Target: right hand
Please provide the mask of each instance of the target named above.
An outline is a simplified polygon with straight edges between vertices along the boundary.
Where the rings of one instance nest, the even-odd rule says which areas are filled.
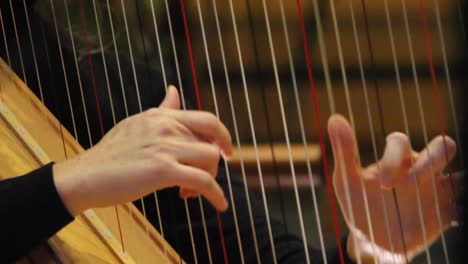
[[[89,208],[102,207],[134,200],[154,191],[170,187],[178,186],[183,189],[192,190],[202,195],[217,209],[223,211],[227,209],[228,203],[221,188],[215,180],[221,152],[230,156],[233,150],[231,142],[231,137],[225,126],[211,113],[198,111],[181,111],[179,97],[176,87],[169,87],[166,97],[159,107],[151,109],[123,120],[107,133],[97,145],[76,157],[54,165],[53,170],[56,187],[65,205],[72,215],[76,215]]]

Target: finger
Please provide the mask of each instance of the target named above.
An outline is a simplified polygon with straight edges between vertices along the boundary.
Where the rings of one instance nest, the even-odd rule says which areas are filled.
[[[410,143],[408,138],[404,133],[394,132],[387,137],[385,150],[382,158],[379,164],[380,166],[379,177],[381,177],[383,188],[391,188],[395,186],[404,181],[406,175],[407,175],[412,163],[411,156],[411,152],[412,154]]]
[[[189,189],[184,188],[180,188],[179,192],[179,196],[183,199],[199,197],[200,193]]]
[[[443,171],[443,170],[453,158],[456,152],[456,144],[451,138],[447,136],[443,137],[442,136],[438,136],[432,140],[426,147],[418,156],[418,158],[410,170],[410,173],[416,175],[425,174],[430,175],[433,173],[439,173]]]
[[[185,126],[195,134],[201,138],[210,142],[216,143],[220,147],[221,151],[224,155],[230,156],[233,152],[233,148],[231,140],[231,136],[228,130],[217,117],[212,114],[207,112],[195,111],[170,111],[167,113]]]
[[[217,174],[218,164],[220,157],[220,151],[219,147],[213,144],[208,143],[204,142],[177,142],[179,146],[174,149],[178,150],[174,154],[176,158],[180,163],[184,164],[204,170],[211,174],[214,178]]]
[[[228,204],[223,191],[219,185],[211,175],[205,171],[196,168],[181,164],[180,164],[175,168],[177,175],[175,180],[177,185],[178,185],[182,188],[193,190],[198,192],[206,198],[217,210],[224,211],[228,208]]]
[[[179,94],[175,86],[171,85],[170,85],[167,90],[166,95],[164,99],[160,105],[160,107],[165,108],[176,109],[176,110],[180,109],[180,101]]]
[[[355,137],[352,129],[349,123],[343,116],[339,115],[332,115],[328,121],[328,131],[332,147],[334,157],[335,165],[335,171],[341,172],[344,168],[347,174],[351,176],[354,175],[358,175],[357,157],[357,145]]]

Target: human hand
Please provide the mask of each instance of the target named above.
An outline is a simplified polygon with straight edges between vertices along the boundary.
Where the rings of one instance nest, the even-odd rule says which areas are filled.
[[[449,178],[443,175],[443,170],[455,154],[456,148],[455,141],[445,136],[445,147],[443,137],[439,136],[435,138],[427,145],[425,150],[416,153],[412,150],[407,136],[401,133],[394,132],[388,136],[385,150],[381,160],[364,168],[357,164],[358,154],[357,145],[353,131],[346,119],[338,115],[333,115],[328,122],[328,128],[333,150],[335,165],[333,180],[336,195],[347,223],[351,231],[348,241],[348,254],[356,259],[355,248],[359,250],[364,258],[376,256],[380,262],[392,262],[400,260],[404,261],[404,253],[395,205],[393,199],[392,188],[396,190],[407,255],[410,259],[422,251],[425,246],[429,245],[456,220],[456,214],[453,203],[453,194],[449,186]],[[366,191],[375,244],[371,243],[369,227],[366,215],[363,191]],[[348,206],[345,185],[345,176],[348,183],[354,223],[351,220],[351,211]],[[435,202],[439,204],[442,223],[441,230],[438,219]],[[424,228],[426,235],[426,242],[423,237],[423,231],[420,219],[420,209],[424,220]],[[436,202],[431,178],[434,177],[438,198]],[[417,187],[420,194],[421,207],[418,206],[417,195]],[[387,233],[386,219],[390,227]],[[382,202],[382,194],[385,201],[385,207]],[[361,179],[365,185],[363,190],[361,183]]]
[[[217,209],[223,211],[227,209],[228,203],[221,188],[215,180],[221,152],[230,156],[232,152],[231,136],[225,126],[213,115],[207,112],[195,111],[180,111],[179,95],[175,87],[169,87],[166,97],[159,108],[154,108],[130,117],[122,121],[107,133],[98,144],[76,157],[54,165],[53,170],[56,187],[65,205],[73,216],[89,208],[106,206],[131,201],[157,190],[177,186],[200,193]]]

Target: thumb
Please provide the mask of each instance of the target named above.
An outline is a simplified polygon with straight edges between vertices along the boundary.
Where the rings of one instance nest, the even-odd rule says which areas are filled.
[[[165,108],[176,109],[176,110],[180,109],[180,99],[179,94],[175,86],[171,85],[170,85],[167,90],[166,95],[165,97],[160,105],[160,107]]]
[[[353,130],[347,120],[343,116],[335,114],[329,118],[328,123],[328,131],[332,147],[335,165],[335,172],[339,172],[343,171],[343,165],[345,170],[344,170],[349,176],[358,175],[357,154],[357,145]]]

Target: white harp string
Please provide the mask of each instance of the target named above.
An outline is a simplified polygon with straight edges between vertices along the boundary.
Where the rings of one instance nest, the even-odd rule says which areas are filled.
[[[163,54],[161,49],[161,45],[159,36],[159,32],[157,24],[157,18],[155,13],[153,0],[151,0],[150,3],[155,34],[156,37],[157,47],[160,59],[161,68],[163,80],[163,84],[167,92],[168,86],[164,63]],[[164,233],[161,214],[160,211],[159,203],[156,192],[154,192],[155,203],[156,207],[157,215],[159,223],[160,232],[163,238],[164,238]],[[165,244],[163,248],[165,256],[167,256],[167,248]]]
[[[237,24],[234,11],[233,2],[232,0],[229,0],[229,2],[231,17],[234,30],[237,51],[241,73],[243,86],[243,90],[245,95],[247,109],[249,122],[250,131],[252,136],[254,151],[255,149],[255,156],[259,177],[261,192],[262,200],[265,212],[267,227],[272,254],[273,260],[275,264],[277,263],[276,251],[272,232],[270,217],[264,184],[263,179],[263,175],[260,162],[258,148],[255,131],[253,120],[251,107],[247,85],[247,83],[244,69],[239,37],[238,35]]]
[[[279,102],[282,123],[283,127],[283,131],[285,135],[285,139],[287,147],[289,164],[293,185],[300,226],[305,256],[306,256],[306,261],[308,264],[310,263],[310,259],[305,228],[302,212],[302,208],[301,204],[297,185],[295,168],[294,166],[292,154],[288,128],[284,106],[280,80],[279,78],[276,59],[275,50],[272,37],[267,6],[265,0],[263,0],[263,8],[268,37],[269,44],[272,62],[274,71],[274,75],[277,91]]]
[[[95,0],[92,0],[94,13],[95,15],[95,20],[97,32],[101,53],[101,57],[103,62],[104,76],[106,81],[107,91],[108,93],[111,112],[112,117],[113,121],[113,124],[116,125],[116,120],[114,108],[113,98],[111,90],[109,78],[105,53],[102,39],[100,26],[97,9]]]
[[[181,78],[180,71],[179,62],[177,54],[176,46],[173,29],[171,16],[169,8],[169,4],[167,0],[164,0],[166,12],[168,25],[170,33],[173,57],[177,75],[179,88],[181,93],[182,105],[183,109],[186,110],[186,104],[184,91]],[[194,242],[194,238],[191,220],[190,211],[188,205],[187,199],[184,199],[184,203],[187,219],[189,229],[189,233],[192,247],[192,251],[194,258],[195,263],[198,263],[198,259],[197,255],[196,246]]]
[[[336,113],[336,110],[330,77],[328,60],[326,54],[326,47],[323,41],[323,28],[322,21],[320,13],[320,8],[318,4],[317,0],[312,0],[313,4],[314,14],[316,24],[317,32],[317,37],[319,44],[319,49],[323,66],[324,75],[325,79],[328,98],[329,105],[331,114]],[[347,174],[343,165],[342,171],[345,193],[346,200],[351,219],[348,219],[354,227],[354,216],[350,199],[349,186],[348,181],[346,176]],[[337,153],[340,160],[343,160],[340,138],[337,143],[338,148]],[[358,263],[362,262],[358,247],[354,247]],[[345,79],[347,75],[343,74],[343,78],[345,86],[347,85]],[[337,34],[337,30],[335,21],[334,20],[335,34]],[[357,237],[353,236],[354,243],[356,244],[356,238]],[[340,46],[339,42],[336,43]],[[337,36],[337,42],[339,39]]]
[[[355,124],[353,111],[352,104],[349,92],[349,87],[343,55],[341,43],[341,39],[338,22],[336,16],[335,6],[334,1],[330,1],[331,12],[336,41],[341,73],[342,76],[349,117],[352,129],[355,137]],[[367,196],[367,192],[364,183],[364,179],[359,174],[360,185],[362,189],[365,211],[369,232],[370,237],[372,245],[375,252],[375,243],[374,234]],[[343,174],[344,183],[345,187],[345,193],[348,205],[350,212],[350,217],[349,221],[351,226],[355,226],[355,222],[354,215],[349,188],[349,186],[346,174]],[[359,167],[362,164],[359,152],[358,146],[352,146],[358,148],[355,150],[357,153],[357,163]],[[349,2],[351,7],[350,11],[353,23],[354,21],[354,13],[352,8],[352,4],[353,3]],[[377,257],[374,253],[374,262],[377,262]],[[362,262],[360,256],[358,258],[358,263]],[[356,254],[360,254],[359,253],[356,246]],[[359,46],[356,46],[356,48],[359,53]],[[356,37],[356,32],[354,27],[354,34]],[[342,146],[339,143],[338,146]],[[344,170],[343,173],[347,173]]]
[[[201,6],[199,0],[197,0],[197,6],[199,17],[203,43],[206,60],[209,76],[211,90],[213,95],[213,99],[215,110],[216,115],[218,118],[220,117],[215,86],[213,78],[213,75],[211,66],[211,62],[208,49],[208,44],[206,38],[205,28]],[[235,226],[236,236],[240,255],[241,259],[241,263],[245,263],[245,259],[242,244],[239,228],[237,213],[237,210],[233,194],[231,181],[231,177],[229,168],[227,160],[223,159],[226,175],[228,186],[229,195],[231,202],[231,208],[233,212],[233,218]],[[210,263],[211,261],[211,254],[210,257]]]
[[[254,220],[253,216],[251,203],[250,196],[248,188],[243,156],[237,123],[235,107],[233,100],[228,69],[227,64],[224,47],[222,33],[220,26],[218,13],[218,9],[216,4],[216,0],[212,0],[213,10],[214,10],[216,26],[217,30],[218,40],[220,47],[223,69],[225,76],[231,115],[233,122],[238,157],[239,157],[243,182],[244,190],[245,191],[249,216],[249,221],[253,232],[252,233],[257,261],[259,263],[261,263],[260,255],[259,250],[257,238],[257,234]]]
[[[10,66],[11,68],[11,64],[9,50],[6,35],[3,19],[2,11],[0,8],[0,22],[2,30],[4,41],[5,48],[7,57],[7,62]]]
[[[424,141],[426,145],[429,143],[424,111],[420,89],[418,74],[416,68],[413,49],[413,44],[409,22],[407,14],[407,9],[405,0],[401,0],[405,30],[410,56],[411,61],[411,65],[417,96],[417,101],[422,129]],[[441,233],[441,239],[445,257],[446,263],[449,263],[448,254],[446,246],[445,236],[443,230],[437,189],[435,185],[435,177],[433,168],[432,159],[428,159],[430,160],[430,172],[434,197],[434,202],[436,209],[436,213],[437,219]],[[428,246],[427,235],[422,214],[420,212],[420,215],[424,240],[428,262],[431,263]],[[417,192],[418,206],[420,206],[421,201],[419,193],[419,186],[415,183]],[[427,154],[429,157],[431,156],[429,147],[427,150]],[[416,183],[418,182],[415,176]]]
[[[372,118],[368,93],[367,83],[364,69],[362,60],[362,56],[359,42],[358,32],[354,12],[353,1],[352,0],[348,0],[348,4],[352,23],[354,40],[356,48],[356,53],[358,60],[359,69],[365,102],[367,116],[371,138],[372,145],[374,157],[377,167],[380,172],[380,164],[377,152],[376,135],[375,137],[374,124]],[[373,234],[372,222],[368,204],[367,193],[365,185],[362,177],[360,177],[360,182],[363,189],[364,200],[366,208],[366,215],[369,226],[368,226],[370,233],[372,246],[374,252],[376,252],[376,245],[375,240]],[[390,227],[388,215],[388,211],[385,197],[381,188],[379,190],[384,217],[385,219],[386,234],[390,244],[390,248],[393,253],[394,247],[392,238],[390,232]],[[378,257],[375,253],[374,255],[374,262],[379,262]],[[382,185],[382,177],[377,177],[381,185]],[[349,100],[349,104],[351,104],[348,92],[347,94],[347,100]],[[359,163],[361,166],[361,160],[359,159]],[[352,125],[353,129],[356,126]],[[363,15],[368,15],[364,13]]]
[[[55,0],[50,0],[52,15],[55,28],[55,32],[57,40],[59,53],[63,71],[63,73],[65,84],[68,100],[72,120],[74,135],[76,140],[79,141],[76,126],[74,115],[73,105],[72,105],[69,86],[69,83],[67,75],[67,71],[65,65],[63,53],[62,49],[62,45],[60,39],[59,30],[58,28],[56,16],[55,9],[53,2]]]
[[[125,30],[127,38],[127,42],[129,49],[131,65],[133,74],[135,89],[137,96],[138,105],[139,109],[139,113],[143,111],[140,94],[139,88],[138,79],[136,71],[134,59],[132,46],[131,44],[130,33],[128,27],[127,17],[126,12],[126,8],[123,0],[121,0],[121,4],[123,17],[124,20]],[[142,206],[142,211],[145,218],[147,218],[146,210],[145,205],[144,199],[142,196],[140,199]],[[148,223],[145,223],[145,229],[147,234],[149,234],[149,230]]]
[[[17,47],[18,49],[18,53],[20,61],[21,68],[22,70],[23,80],[26,85],[28,84],[26,76],[26,73],[24,65],[23,56],[21,49],[19,37],[17,29],[16,21],[14,13],[12,1],[14,0],[9,0],[11,16],[12,16],[13,25],[15,34]]]
[[[453,120],[453,124],[455,129],[455,133],[456,141],[459,146],[463,146],[460,135],[460,131],[457,120],[458,122],[457,112],[455,108],[455,104],[454,100],[451,75],[448,64],[446,48],[444,39],[445,39],[444,35],[444,31],[442,25],[439,4],[439,0],[433,0],[435,8],[436,19],[441,49],[443,61],[444,68],[447,84],[449,99],[450,108]],[[458,148],[458,153],[460,160],[461,167],[464,163],[463,148]],[[464,34],[464,31],[461,33]]]
[[[73,33],[71,24],[69,11],[68,8],[68,1],[64,0],[65,11],[67,22],[69,34],[72,46],[72,50],[78,81],[79,88],[84,111],[84,114],[87,132],[88,134],[88,138],[90,146],[93,146],[92,138],[89,125],[88,114],[87,108],[83,91],[81,76],[79,67],[78,62]]]
[[[114,29],[112,14],[110,6],[109,0],[106,0],[108,15],[111,32],[112,39],[112,43],[114,47],[114,55],[115,55],[118,72],[119,78],[123,100],[125,113],[125,117],[128,117],[129,115],[127,101],[126,97],[125,88],[123,80],[121,66],[118,52],[118,48]]]
[[[304,154],[306,159],[307,173],[308,173],[313,202],[314,210],[317,226],[317,231],[319,236],[319,240],[323,263],[327,264],[326,249],[324,243],[323,233],[321,225],[321,219],[318,206],[317,197],[315,189],[308,146],[302,113],[298,90],[293,58],[291,50],[287,22],[284,9],[283,0],[278,0],[280,6],[281,16],[283,27],[288,58],[293,87],[294,95],[296,104],[301,135],[301,139],[303,143],[304,149]]]
[[[23,5],[25,13],[26,23],[27,21],[27,26],[31,48],[32,53],[33,57],[34,66],[35,66],[36,77],[38,82],[38,86],[40,95],[41,101],[44,102],[43,92],[41,79],[40,77],[38,65],[36,55],[36,53],[33,41],[31,28],[29,18],[28,12],[26,4],[26,0],[23,0]]]

